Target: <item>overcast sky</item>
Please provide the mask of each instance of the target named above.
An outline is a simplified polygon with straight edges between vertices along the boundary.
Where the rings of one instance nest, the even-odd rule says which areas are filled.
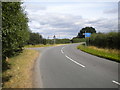
[[[28,24],[32,32],[37,32],[41,34],[44,38],[47,38],[48,36],[53,39],[53,35],[56,35],[57,38],[71,38],[77,36],[77,34],[80,30],[81,29],[87,26],[91,26],[95,28],[97,32],[108,32],[118,30],[118,2],[79,2],[75,1],[69,2],[70,1],[62,2],[29,2],[25,1],[23,5],[23,8],[24,6],[26,12],[29,19],[29,23]]]

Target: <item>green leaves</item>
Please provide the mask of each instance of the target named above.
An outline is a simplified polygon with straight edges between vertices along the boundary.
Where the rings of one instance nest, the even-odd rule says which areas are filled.
[[[120,33],[114,32],[109,32],[111,33],[103,34],[105,33],[101,34],[103,33],[97,34],[95,34],[91,35],[90,39],[89,40],[89,44],[92,45],[99,47],[106,48],[119,49],[120,49],[119,45],[120,46],[119,44],[120,40],[119,34],[120,36]]]
[[[77,37],[82,38],[86,37],[85,36],[84,33],[93,33],[91,34],[95,33],[96,33],[96,32],[95,28],[91,27],[84,27],[86,28],[82,28],[78,34]]]
[[[27,25],[28,20],[25,13],[23,11],[21,7],[21,2],[2,2],[2,44],[3,48],[2,46],[3,54],[2,52],[3,56],[3,60],[5,57],[9,57],[17,54],[22,50],[22,48],[27,40],[29,39],[29,32],[28,23]]]
[[[46,44],[46,39],[43,39],[41,35],[38,33],[30,33],[30,39],[28,40],[28,44],[33,44],[31,45],[40,44]]]

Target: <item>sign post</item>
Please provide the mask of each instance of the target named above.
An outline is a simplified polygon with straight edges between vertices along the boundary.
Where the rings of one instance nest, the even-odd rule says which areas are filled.
[[[91,33],[85,33],[85,38],[88,37],[88,44],[89,42],[89,38],[91,35]],[[87,40],[86,43],[87,45]]]
[[[54,40],[54,45],[55,43],[56,35],[55,37],[55,35],[53,36]]]

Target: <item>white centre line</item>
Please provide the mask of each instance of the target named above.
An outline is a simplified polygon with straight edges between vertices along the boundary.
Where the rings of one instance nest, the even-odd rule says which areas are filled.
[[[86,67],[85,66],[72,59],[66,55],[65,54],[66,58],[67,58],[76,64],[82,67]]]
[[[61,51],[63,53],[64,53],[62,49]]]
[[[113,80],[112,82],[118,85],[120,85],[120,83],[116,81]]]
[[[76,64],[82,67],[86,67],[85,66],[72,59],[66,55],[65,54],[66,58],[67,58]],[[63,47],[62,46],[61,52],[64,54],[63,49],[65,48]]]
[[[64,55],[63,48],[65,47],[62,47],[61,51]]]

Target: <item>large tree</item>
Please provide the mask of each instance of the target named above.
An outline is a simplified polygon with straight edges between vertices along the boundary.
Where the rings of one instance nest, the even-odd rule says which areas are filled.
[[[27,25],[28,20],[25,13],[24,12],[21,6],[22,3],[20,2],[2,2],[2,56],[4,60],[6,58],[4,57],[9,57],[14,55],[18,53],[22,50],[22,48],[25,44],[26,42],[29,38],[29,32],[28,23]]]
[[[30,37],[28,41],[28,44],[34,45],[37,44],[46,44],[44,39],[41,37],[43,36],[38,33],[32,33],[31,31],[30,36]]]
[[[84,33],[93,33],[91,34],[95,33],[96,33],[96,32],[95,28],[91,27],[84,27],[86,28],[82,28],[78,34],[77,37],[82,38],[86,37],[85,36]]]

